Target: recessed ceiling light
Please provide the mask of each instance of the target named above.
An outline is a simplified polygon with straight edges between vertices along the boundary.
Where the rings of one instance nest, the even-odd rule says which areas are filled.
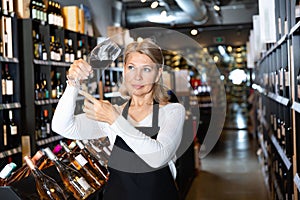
[[[153,3],[152,1],[151,8],[153,9],[157,8],[159,4],[158,1],[154,1]]]
[[[197,35],[198,34],[198,30],[196,29],[192,29],[190,33],[192,34],[190,35]]]
[[[213,7],[216,11],[220,11],[220,7],[218,5],[214,5],[214,7]]]
[[[161,11],[160,15],[163,17],[167,17],[167,12],[168,11],[164,10],[162,11]]]

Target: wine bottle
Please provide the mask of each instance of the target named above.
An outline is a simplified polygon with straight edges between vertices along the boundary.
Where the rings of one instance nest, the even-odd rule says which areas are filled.
[[[40,128],[41,132],[40,139],[41,139],[47,138],[48,134],[47,136],[47,127],[46,123],[44,119],[44,115],[42,110],[40,117]]]
[[[7,118],[6,117],[5,115],[3,118],[3,123],[2,127],[3,133],[3,142],[2,147],[3,145],[2,149],[5,150],[8,148],[8,142],[9,128],[8,129],[9,125],[9,122]]]
[[[54,70],[52,70],[50,76],[51,74],[51,97],[52,99],[56,99],[57,97],[57,90],[56,86],[57,86],[56,74]]]
[[[61,74],[60,72],[56,72],[56,82],[57,80],[56,84],[57,82],[56,87],[56,93],[58,100],[62,95],[64,90],[64,86],[61,80]]]
[[[90,164],[82,154],[80,153],[76,155],[72,152],[64,142],[60,141],[60,144],[66,152],[69,160],[72,166],[80,172],[84,177],[91,185],[94,189],[100,189],[102,186],[104,182],[104,181],[100,179],[98,175],[90,165]]]
[[[20,180],[26,177],[30,174],[30,171],[27,165],[25,164],[15,171],[7,178],[6,185],[11,185],[11,184]],[[42,163],[44,162],[46,157],[41,151],[37,151],[34,156],[33,156],[31,160],[37,167],[41,166],[41,162]]]
[[[66,200],[67,198],[65,195],[63,190],[54,179],[49,176],[45,174],[35,166],[31,160],[28,156],[25,156],[24,159],[26,162],[26,163],[30,169],[34,177],[36,185],[36,189],[41,199],[46,200],[61,200],[65,199]]]
[[[41,48],[40,56],[42,60],[46,61],[48,59],[48,55],[47,51],[43,37],[41,39],[41,46],[40,50]]]
[[[86,199],[89,195],[95,192],[95,189],[92,187],[90,185],[86,180],[79,172],[65,164],[56,157],[50,149],[48,146],[47,148],[43,150],[50,160],[52,160],[56,167],[65,186],[74,196],[78,200],[82,199]]]
[[[60,39],[58,36],[57,39],[55,41],[56,52],[57,58],[56,60],[59,61],[63,60],[62,59],[63,52],[62,47],[60,40]]]
[[[82,40],[78,40],[77,54],[76,58],[77,56],[77,60],[78,59],[82,58]]]
[[[65,62],[70,62],[70,52],[68,43],[68,39],[66,39],[64,40],[65,48],[65,53],[64,51],[65,55]]]
[[[18,130],[18,128],[17,124],[16,124],[14,119],[13,112],[12,110],[9,110],[9,132],[10,134],[8,139],[9,139],[8,141],[12,148],[16,147],[20,145]]]
[[[5,167],[1,170],[0,174],[0,178],[3,179],[7,179],[12,173],[16,168],[17,166],[15,163],[11,162],[9,164],[5,165]]]
[[[296,20],[295,18],[296,22],[296,23],[300,21],[300,1],[298,0],[296,0],[295,9],[295,16]]]
[[[14,82],[12,77],[10,73],[9,74],[8,64],[5,64],[5,70],[4,75],[2,79],[2,91],[3,99],[3,103],[11,103],[13,101],[14,87]]]
[[[54,61],[58,60],[57,59],[57,55],[56,54],[57,52],[55,44],[55,40],[54,36],[51,36],[50,47],[50,59]]]
[[[54,25],[54,19],[53,4],[52,6],[53,2],[54,1],[48,1],[47,16],[48,14],[48,24],[53,25]]]
[[[49,116],[48,111],[47,109],[44,109],[43,113],[44,117],[44,122],[46,125],[46,133],[49,138],[51,135],[51,123],[49,119],[49,118],[48,114]]]
[[[37,31],[33,30],[32,34],[33,38],[33,51],[34,57],[35,59],[39,59],[39,34],[35,32]]]
[[[103,177],[105,181],[107,181],[109,177],[109,172],[107,168],[100,164],[99,160],[98,160],[91,154],[85,148],[83,144],[80,140],[76,140],[76,143],[80,149],[80,151],[85,158],[88,159],[89,162],[92,167]]]
[[[33,19],[37,19],[37,8],[36,1],[34,0],[32,0],[30,4],[31,13],[29,14],[31,14],[31,18]]]
[[[69,39],[68,42],[69,47],[69,51],[70,61],[69,62],[73,63],[75,59],[75,53],[73,47],[73,43],[72,39]]]
[[[85,45],[85,41],[86,40],[82,39],[82,59],[86,61],[87,61],[87,57],[88,53],[86,48]]]
[[[43,99],[49,99],[50,97],[50,95],[48,87],[48,83],[46,78],[46,74],[42,73],[41,76],[42,74],[41,86],[42,84],[43,95]]]

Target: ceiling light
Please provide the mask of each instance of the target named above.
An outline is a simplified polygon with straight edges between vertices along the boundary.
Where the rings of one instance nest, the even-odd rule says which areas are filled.
[[[232,47],[230,46],[228,46],[227,49],[228,52],[232,52]]]
[[[196,29],[192,29],[190,33],[192,34],[190,35],[194,35],[194,36],[198,34],[198,30]]]
[[[158,1],[154,1],[153,3],[152,1],[151,8],[153,9],[157,8],[159,4]]]
[[[162,11],[161,11],[160,15],[163,17],[167,17],[167,12],[168,11],[164,10]]]
[[[218,5],[214,5],[214,7],[213,7],[215,11],[220,11],[221,10],[219,6]]]
[[[142,3],[145,3],[147,1],[145,0],[141,0]]]

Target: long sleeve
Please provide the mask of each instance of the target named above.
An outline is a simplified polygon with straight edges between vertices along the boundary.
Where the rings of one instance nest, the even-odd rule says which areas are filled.
[[[74,111],[76,106],[76,98],[78,94],[78,89],[74,87],[68,85],[56,108],[52,121],[52,130],[61,135],[67,138],[74,139],[93,139],[102,137],[107,135],[105,129],[108,129],[108,124],[100,122],[95,121],[87,118],[84,114],[74,115]]]
[[[159,123],[160,129],[157,138],[153,139],[138,130],[129,122],[122,116],[120,115],[117,119],[111,126],[111,127],[126,143],[131,149],[149,165],[152,167],[157,168],[171,161],[174,157],[181,140],[183,128],[185,117],[185,109],[181,104],[175,103],[173,104],[169,104],[162,108],[160,108],[159,119]]]

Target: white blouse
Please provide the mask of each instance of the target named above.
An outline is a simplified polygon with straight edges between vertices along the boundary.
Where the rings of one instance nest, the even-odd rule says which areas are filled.
[[[83,140],[88,139],[94,139],[107,136],[110,140],[110,144],[113,145],[117,135],[122,138],[131,149],[150,166],[154,168],[158,168],[168,163],[174,178],[176,175],[176,171],[174,163],[176,159],[176,151],[180,143],[182,135],[185,116],[185,109],[180,103],[170,103],[159,108],[159,115],[158,124],[160,129],[156,139],[153,139],[136,129],[135,127],[141,126],[146,127],[152,126],[152,113],[139,122],[134,121],[129,115],[127,121],[121,114],[111,126],[107,123],[88,119],[85,114],[74,115],[74,111],[76,106],[76,98],[78,94],[78,89],[72,86],[68,85],[56,108],[52,122],[52,130],[57,133],[67,138]],[[117,110],[122,111],[121,106],[115,106]]]

